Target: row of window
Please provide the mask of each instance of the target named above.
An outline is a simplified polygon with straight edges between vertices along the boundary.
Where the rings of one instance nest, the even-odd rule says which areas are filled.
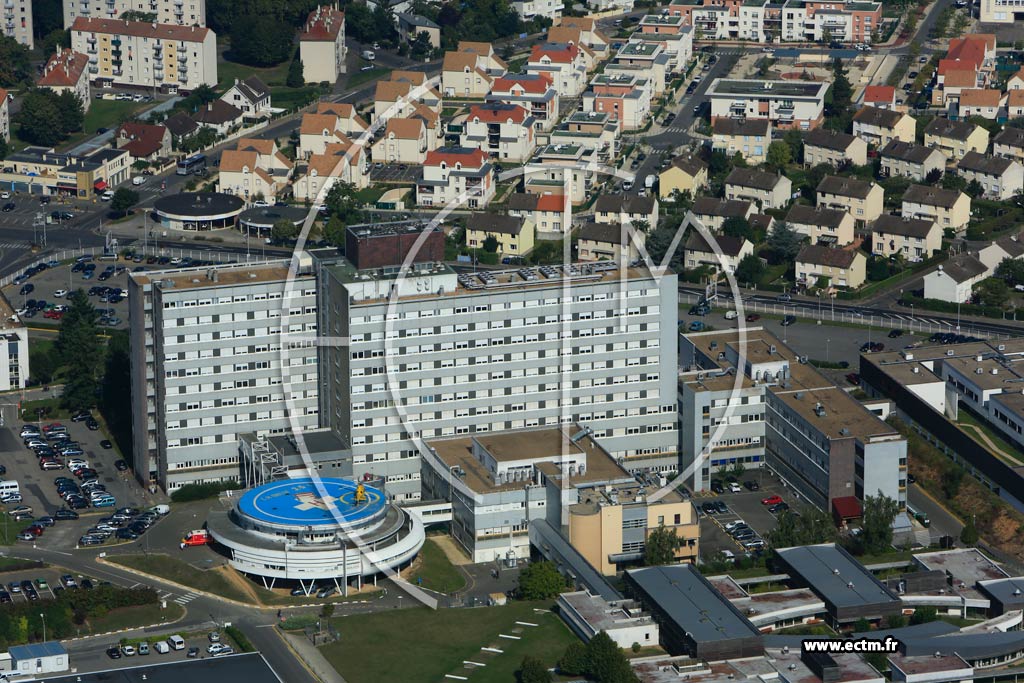
[[[283,298],[284,292],[260,292],[246,295],[238,294],[228,297],[213,297],[202,299],[176,300],[164,300],[163,309],[194,307],[249,302],[249,301],[278,300]],[[316,296],[316,288],[298,289],[294,288],[288,292],[289,298],[301,296]]]

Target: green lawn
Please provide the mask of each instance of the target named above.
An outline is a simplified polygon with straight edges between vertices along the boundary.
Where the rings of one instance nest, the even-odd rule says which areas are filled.
[[[0,545],[11,545],[20,542],[16,536],[33,523],[29,521],[17,522],[6,512],[0,512]]]
[[[304,106],[317,99],[320,94],[320,88],[316,85],[312,85],[301,88],[271,87],[271,98],[273,106],[289,110]]]
[[[514,674],[526,653],[536,657],[551,667],[575,638],[546,602],[514,602],[502,607],[432,610],[425,608],[415,608],[338,618],[333,623],[341,635],[340,641],[322,648],[322,653],[349,683],[376,683],[380,681],[401,681],[405,683],[436,683],[449,673],[466,677],[473,683],[508,683],[515,680]],[[395,657],[392,644],[396,633],[405,635],[402,657]],[[486,667],[465,670],[463,663],[465,659],[485,663]],[[485,655],[480,647],[495,647],[505,651],[501,654]],[[518,635],[521,640],[499,638],[499,634]],[[539,626],[515,626],[516,621],[531,622]],[[535,608],[549,610],[542,613],[534,612]]]
[[[221,59],[217,65],[219,80],[218,89],[222,91],[231,86],[236,78],[241,81],[252,76],[256,76],[269,86],[285,86],[290,60],[287,60],[276,66],[267,68],[258,68]]]
[[[100,127],[116,128],[121,121],[129,117],[137,111],[148,106],[152,106],[152,103],[140,103],[132,101],[100,100],[93,98],[88,112],[85,115],[83,129],[85,133],[91,135]]]
[[[45,563],[38,561],[6,556],[0,556],[0,572],[17,571],[23,570],[44,568],[49,566]]]
[[[428,589],[445,593],[453,593],[463,588],[466,582],[464,576],[448,559],[441,548],[432,540],[428,538],[419,553],[421,564],[416,574],[409,578],[415,583],[421,581],[420,585]]]
[[[193,566],[169,555],[159,553],[144,555],[118,555],[107,558],[113,563],[160,577],[185,586],[242,602],[251,602],[251,598],[216,570],[200,570]]]
[[[346,84],[346,88],[351,89],[372,81],[383,78],[390,74],[391,70],[376,67],[365,71],[354,72],[349,78]]]
[[[97,618],[89,619],[88,624],[91,633],[103,633],[141,627],[156,624],[173,622],[184,614],[184,607],[174,602],[168,602],[166,609],[161,609],[159,604],[133,606],[116,608]]]
[[[1021,454],[1019,449],[1010,443],[1003,437],[990,425],[985,421],[980,419],[967,409],[961,406],[958,412],[958,421],[965,424],[973,425],[986,435],[996,446],[1009,456],[1016,458],[1021,458]],[[970,430],[963,430],[970,436],[974,437]],[[992,453],[1001,459],[1006,460],[998,453]],[[1015,467],[1017,463],[1009,463]]]

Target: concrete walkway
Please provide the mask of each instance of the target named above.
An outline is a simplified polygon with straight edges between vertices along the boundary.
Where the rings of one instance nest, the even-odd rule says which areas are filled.
[[[305,636],[279,632],[279,634],[296,656],[314,676],[324,683],[346,683],[345,679],[340,675],[321,653]]]

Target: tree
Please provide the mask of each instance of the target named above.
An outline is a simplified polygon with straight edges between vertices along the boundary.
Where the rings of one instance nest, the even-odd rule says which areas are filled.
[[[958,493],[966,471],[958,465],[953,465],[944,471],[940,480],[940,484],[944,494],[948,500],[955,498]]]
[[[799,131],[795,129],[790,129],[784,134],[783,139],[791,148],[791,157],[793,162],[801,163],[803,159],[803,150],[804,144],[803,139]]]
[[[605,632],[601,631],[592,638],[587,645],[588,668],[586,675],[599,683],[634,683],[638,680],[632,670],[627,659],[621,650]]]
[[[871,630],[871,623],[866,618],[862,617],[854,622],[853,631],[856,633],[863,633],[867,632]]]
[[[943,175],[941,182],[941,187],[948,190],[964,191],[967,186],[967,182],[964,177],[956,174],[947,173]]]
[[[139,193],[126,187],[120,187],[115,192],[110,204],[111,212],[125,216],[134,205],[140,200]]]
[[[964,192],[973,198],[981,197],[984,193],[984,188],[976,179],[972,179],[967,184],[964,190]]]
[[[29,51],[27,47],[11,37],[5,35],[0,37],[0,87],[11,87],[30,80],[32,74]]]
[[[769,545],[773,548],[780,548],[834,542],[837,537],[836,529],[832,518],[825,512],[817,508],[807,506],[797,515],[788,510],[782,512],[777,518],[776,526],[768,533],[767,538]]]
[[[295,225],[292,221],[286,219],[282,219],[275,222],[271,229],[271,237],[279,241],[292,240],[296,239],[300,231],[300,227]]]
[[[587,649],[586,645],[579,641],[572,641],[556,665],[559,673],[574,676],[585,675],[587,668]]]
[[[211,147],[216,143],[218,136],[216,130],[208,126],[203,126],[194,134],[181,142],[180,147],[182,151],[188,154]]]
[[[84,291],[77,289],[68,297],[69,307],[63,318],[58,338],[55,347],[67,366],[74,369],[65,379],[62,403],[65,407],[73,409],[87,408],[93,405],[95,400],[99,367],[102,357],[99,341],[97,337],[96,312]]]
[[[793,261],[802,247],[805,236],[793,229],[784,221],[777,221],[767,239],[767,243],[781,261]]]
[[[339,216],[335,215],[330,217],[323,229],[323,235],[326,240],[336,247],[343,247],[345,243],[345,238],[346,224]]]
[[[325,203],[331,214],[339,217],[347,223],[355,222],[360,216],[360,202],[356,195],[357,191],[354,185],[346,182],[336,182],[329,191],[325,199]]]
[[[963,528],[960,535],[960,540],[964,545],[971,546],[977,544],[979,540],[979,533],[976,527],[972,515],[972,517]]]
[[[10,150],[8,142],[1,137],[0,138],[0,159],[4,159],[8,154]]]
[[[932,170],[926,175],[925,182],[926,185],[934,185],[940,181],[943,175],[943,171],[937,168]]]
[[[286,86],[292,88],[300,88],[305,84],[304,77],[304,67],[297,50],[290,64],[286,80]]]
[[[528,655],[523,658],[518,674],[518,679],[519,683],[551,683],[552,679],[551,674],[541,661],[534,657]]]
[[[281,30],[280,22],[271,16],[250,14],[237,17],[232,24],[230,60],[251,66],[262,67],[274,66],[286,60],[292,52],[293,32]]]
[[[76,94],[69,90],[64,90],[57,97],[56,101],[60,117],[60,121],[61,129],[65,136],[73,132],[81,131],[84,123],[84,109],[83,104]]]
[[[554,598],[566,588],[566,582],[554,563],[547,561],[538,561],[530,564],[520,572],[518,581],[520,597],[525,600],[542,600]]]
[[[753,232],[749,221],[741,216],[731,216],[723,222],[722,230],[723,234],[737,238],[750,239]]]
[[[62,30],[64,22],[62,0],[34,0],[31,4],[32,10],[32,23],[33,33],[36,38],[42,38],[55,31]],[[44,55],[49,55],[52,51],[44,51]]]
[[[631,222],[632,228],[637,232],[642,234],[646,234],[650,232],[651,226],[649,221],[643,219],[639,219]]]
[[[483,242],[483,248],[486,252],[491,253],[496,253],[500,245],[497,239],[492,235],[488,235]]]
[[[739,261],[735,271],[735,276],[738,282],[743,283],[757,283],[764,274],[765,267],[760,258],[753,254],[749,254]]]
[[[916,625],[936,621],[938,617],[936,606],[923,606],[917,608],[910,619],[910,625]]]
[[[1010,294],[1010,290],[1005,281],[995,278],[989,278],[977,284],[974,289],[980,303],[986,306],[998,307],[1002,308],[1006,306],[1008,302]]]
[[[415,60],[420,61],[427,59],[433,51],[433,47],[431,43],[429,35],[422,31],[417,34],[410,47],[410,57]]]
[[[778,171],[783,169],[792,162],[792,151],[790,145],[783,141],[774,141],[769,145],[766,160],[767,165]]]
[[[832,70],[832,85],[826,96],[827,114],[825,126],[831,130],[846,131],[849,127],[851,116],[851,109],[853,89],[847,76],[847,72],[841,60],[837,58],[833,61]]]
[[[676,551],[681,543],[675,529],[661,525],[648,534],[644,548],[644,563],[648,566],[664,565],[674,563]]]
[[[907,618],[902,614],[889,615],[886,620],[888,629],[892,629],[901,628],[905,626],[907,622]]]
[[[892,525],[899,510],[896,501],[883,494],[877,494],[864,497],[862,526],[863,532],[858,539],[860,546],[865,554],[882,554],[892,547],[893,533]]]
[[[128,21],[136,21],[146,23],[152,23],[157,21],[158,16],[156,12],[149,12],[130,10],[120,14],[118,18]]]
[[[70,47],[70,31],[58,28],[44,35],[39,44],[39,48],[42,53],[46,55],[52,54],[63,48]]]
[[[1003,279],[1010,285],[1024,284],[1024,260],[1020,260],[1009,258],[1005,258],[996,268],[995,275]]]
[[[61,113],[57,105],[55,95],[50,91],[32,90],[23,97],[21,110],[15,118],[18,125],[18,136],[22,139],[33,144],[50,147],[57,144],[65,138],[61,128],[62,122]]]
[[[869,280],[874,281],[884,280],[889,277],[889,263],[887,258],[874,256],[868,261],[867,272],[867,276]]]

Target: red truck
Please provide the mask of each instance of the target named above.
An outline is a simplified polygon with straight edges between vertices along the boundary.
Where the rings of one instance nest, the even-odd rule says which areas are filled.
[[[180,546],[183,549],[189,546],[200,546],[208,544],[211,539],[207,530],[202,529],[191,531],[185,534],[181,541]]]

